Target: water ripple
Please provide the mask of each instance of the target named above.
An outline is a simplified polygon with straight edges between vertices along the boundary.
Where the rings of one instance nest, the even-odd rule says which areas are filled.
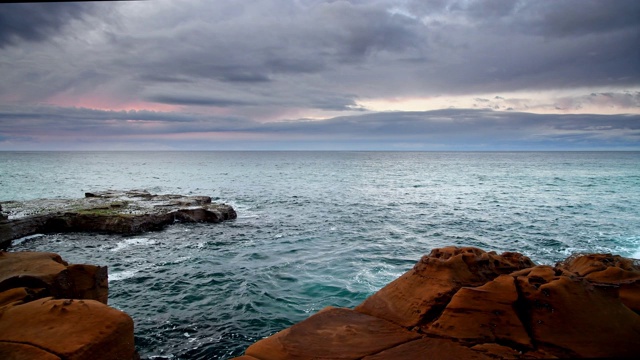
[[[91,263],[110,266],[110,304],[129,313],[135,319],[136,345],[144,359],[227,359],[240,354],[249,344],[306,318],[326,306],[352,307],[409,269],[434,247],[453,245],[476,246],[495,251],[520,251],[539,263],[551,264],[575,252],[607,252],[640,258],[640,221],[635,210],[640,208],[640,153],[339,153],[143,153],[1,153],[0,199],[51,197],[78,197],[82,191],[113,188],[146,188],[158,193],[188,193],[209,195],[236,208],[239,219],[221,224],[177,224],[164,230],[131,237],[88,234],[56,234],[26,238],[16,244],[12,250],[54,251],[73,263]]]

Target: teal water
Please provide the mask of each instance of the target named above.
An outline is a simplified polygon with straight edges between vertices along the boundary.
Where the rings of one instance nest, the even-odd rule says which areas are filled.
[[[56,197],[82,197],[85,191],[109,189],[146,189],[151,192],[207,195],[235,207],[239,219],[220,224],[176,224],[162,231],[133,236],[58,234],[35,236],[15,242],[10,250],[54,251],[70,262],[108,265],[110,276],[110,305],[127,312],[135,319],[137,348],[144,359],[226,359],[241,354],[248,345],[293,324],[327,306],[352,307],[412,267],[417,260],[433,248],[448,245],[477,246],[487,250],[523,252],[538,263],[552,264],[576,252],[604,252],[640,258],[640,152],[445,153],[371,152],[0,152],[0,201]]]

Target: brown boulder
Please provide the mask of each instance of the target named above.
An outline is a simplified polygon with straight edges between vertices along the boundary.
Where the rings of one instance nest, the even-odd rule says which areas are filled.
[[[566,270],[579,276],[584,277],[594,273],[598,273],[613,267],[618,268],[625,271],[628,275],[621,279],[620,278],[610,279],[616,281],[631,279],[638,279],[640,276],[640,269],[634,260],[611,254],[590,254],[586,255],[577,255],[571,256],[564,261],[557,264],[556,267],[562,270]]]
[[[513,253],[497,254],[474,248],[449,248],[434,250],[409,271],[367,299],[353,311],[345,309],[330,309],[319,313],[302,322],[258,342],[247,349],[246,355],[261,360],[284,359],[351,359],[360,358],[368,360],[439,358],[490,359],[609,358],[635,358],[640,351],[640,316],[631,310],[638,304],[636,286],[640,274],[636,261],[605,254],[572,257],[555,267],[534,265],[527,257]]]
[[[68,266],[67,269],[72,280],[72,299],[92,299],[107,304],[108,300],[108,278],[107,267],[82,264],[74,264]]]
[[[327,308],[301,322],[270,337],[259,341],[248,348],[245,354],[263,360],[290,359],[359,359],[420,337],[417,333],[411,332],[387,321],[363,314],[352,310],[340,308]]]
[[[68,265],[58,254],[41,252],[0,252],[0,292],[15,288],[45,289],[40,296],[52,296],[56,298],[83,299],[92,299],[107,303],[108,291],[107,268],[90,265]]]
[[[426,329],[427,334],[443,337],[453,338],[475,343],[492,343],[496,342],[507,343],[519,348],[532,348],[531,340],[515,309],[518,298],[518,293],[513,277],[508,275],[502,275],[480,287],[474,288],[463,287],[456,293],[439,318]]]
[[[605,254],[590,254],[588,255],[579,255],[570,257],[557,265],[559,269],[568,274],[575,274],[584,278],[592,283],[606,285],[616,285],[619,289],[619,295],[622,302],[631,309],[640,314],[640,261],[626,258],[617,255]]]
[[[634,357],[640,350],[640,317],[620,302],[616,288],[595,286],[583,279],[558,276],[548,282],[537,278],[519,276],[516,281],[522,298],[523,316],[536,346],[558,356],[585,357]]]
[[[533,266],[533,262],[525,256],[515,253],[505,253],[498,255],[494,252],[486,252],[480,249],[472,247],[459,248],[454,246],[440,249],[434,249],[409,271],[380,290],[355,308],[356,311],[381,318],[401,325],[405,327],[424,326],[437,318],[456,292],[463,286],[480,286],[502,274],[507,274],[517,270]]]
[[[58,300],[50,298],[45,298],[22,304],[4,307],[0,315],[0,343],[18,343],[33,346],[67,360],[124,360],[136,358],[133,334],[133,321],[128,315],[121,311],[111,308],[100,302],[92,300]]]
[[[42,298],[47,296],[45,289],[35,289],[20,287],[22,288],[15,288],[7,290],[0,292],[0,312],[2,307],[8,305],[27,302]]]

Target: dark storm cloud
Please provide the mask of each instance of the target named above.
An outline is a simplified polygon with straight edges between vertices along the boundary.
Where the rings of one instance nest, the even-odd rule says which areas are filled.
[[[14,138],[44,131],[84,134],[86,138],[111,134],[132,134],[228,132],[238,134],[252,129],[254,136],[289,135],[298,138],[318,136],[328,143],[333,138],[388,142],[431,143],[441,140],[449,144],[512,143],[548,140],[560,145],[562,138],[591,144],[616,139],[627,145],[639,140],[632,123],[638,118],[523,114],[532,101],[513,93],[560,93],[543,105],[545,111],[556,107],[561,112],[598,108],[613,112],[637,112],[640,107],[640,1],[616,1],[406,0],[338,1],[306,0],[192,1],[114,2],[0,5],[0,110],[0,136]],[[440,99],[467,94],[478,109],[487,108],[516,111],[502,113],[485,110],[447,110],[427,112],[369,113],[359,104],[392,103],[397,99]],[[168,108],[157,104],[180,106],[182,113],[100,111],[81,108],[91,106],[106,108]],[[303,117],[333,118],[320,121],[279,121]],[[65,106],[39,106],[34,104],[56,104]]]
[[[167,36],[164,32],[145,35],[143,44],[137,34],[127,34],[113,39],[118,47],[141,47],[142,52],[149,57],[145,70],[154,73],[168,70],[173,73],[183,76],[218,80],[225,82],[269,82],[280,76],[321,73],[336,63],[356,64],[379,52],[402,52],[420,43],[420,36],[416,33],[417,22],[402,16],[389,14],[385,6],[378,5],[354,4],[345,1],[329,2],[302,2],[294,4],[276,1],[263,1],[251,4],[223,2],[219,5],[202,1],[193,12],[175,9],[177,16],[163,25],[171,31],[171,47],[167,43]],[[235,15],[223,18],[220,14],[224,10],[231,12]]]
[[[444,88],[457,92],[487,90],[509,90],[563,88],[586,86],[638,85],[640,81],[640,47],[634,45],[640,42],[640,1],[518,1],[498,0],[494,1],[443,1],[434,3],[418,1],[409,2],[408,10],[423,20],[431,36],[430,49],[441,54],[437,57],[442,61],[455,61],[454,65],[443,63],[437,67],[449,77],[434,76],[437,82],[443,81]]]
[[[80,19],[88,13],[90,13],[92,8],[87,4],[77,3],[35,3],[13,4],[0,4],[0,48],[13,44],[17,44],[21,41],[43,41],[58,34],[67,24],[76,19]]]
[[[534,30],[549,36],[568,36],[615,32],[630,29],[638,35],[638,26],[640,22],[640,2],[633,0],[604,1],[600,0],[583,0],[579,1],[555,1],[551,6],[541,1],[531,1],[523,5],[520,11],[530,14],[529,20],[526,24]]]
[[[319,91],[355,94],[360,97],[413,96],[603,86],[638,86],[640,82],[640,18],[638,1],[456,1],[286,1],[264,1],[250,3],[233,1],[136,2],[56,4],[44,19],[43,3],[29,16],[26,10],[1,7],[3,15],[15,23],[18,30],[0,32],[6,45],[9,38],[16,44],[28,38],[46,40],[44,34],[51,29],[59,31],[72,19],[91,13],[92,17],[78,33],[59,45],[64,48],[44,47],[31,50],[30,59],[46,59],[46,63],[33,60],[23,65],[24,55],[17,52],[3,54],[13,73],[5,72],[0,90],[16,90],[22,100],[42,101],[56,92],[73,90],[85,95],[85,88],[105,88],[101,84],[112,85],[104,96],[144,98],[159,93],[176,97],[186,90],[180,86],[193,86],[188,90],[211,93],[202,97],[220,98],[222,92],[241,97],[262,97],[262,104],[283,103],[295,93],[294,104],[315,107],[310,94]],[[30,75],[38,77],[37,81],[19,81]],[[99,72],[101,77],[81,75]]]

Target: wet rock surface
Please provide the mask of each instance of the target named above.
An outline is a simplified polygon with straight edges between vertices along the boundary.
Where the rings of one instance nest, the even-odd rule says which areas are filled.
[[[175,222],[210,222],[214,223],[237,218],[236,212],[230,205],[213,203],[209,196],[154,195],[142,190],[132,190],[130,191],[109,191],[85,193],[85,197],[78,199],[41,199],[29,201],[7,201],[0,203],[0,248],[9,246],[11,240],[39,233],[48,233],[78,231],[130,234],[159,229]]]
[[[473,359],[621,358],[634,358],[640,350],[640,316],[637,312],[639,307],[640,265],[637,261],[608,254],[577,255],[553,266],[536,266],[529,258],[517,253],[498,254],[471,247],[464,248],[449,247],[434,250],[418,262],[414,268],[371,296],[353,310],[332,308],[321,312],[291,327],[252,345],[240,359],[415,359],[419,358],[448,359],[458,358]],[[385,326],[380,328],[370,325],[381,321]]]

